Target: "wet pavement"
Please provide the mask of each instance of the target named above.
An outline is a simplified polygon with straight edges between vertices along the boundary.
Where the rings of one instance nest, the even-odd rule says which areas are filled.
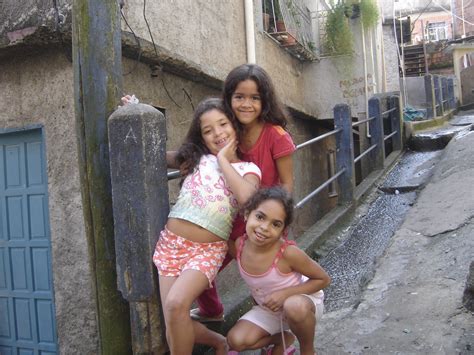
[[[320,260],[333,278],[333,282],[326,292],[326,312],[318,328],[315,346],[320,354],[474,354],[474,315],[462,306],[462,297],[470,262],[474,260],[474,189],[474,133],[470,129],[474,116],[461,114],[444,127],[420,134],[435,139],[446,132],[452,133],[453,127],[459,127],[445,150],[416,152],[408,151],[380,184],[379,191],[373,193],[352,224],[341,232],[343,243]]]
[[[417,197],[417,189],[424,185],[429,179],[436,162],[440,155],[441,151],[431,152],[418,152],[408,151],[403,155],[398,163],[380,183],[379,191],[374,191],[370,197],[369,206],[362,206],[356,214],[357,218],[336,237],[343,242],[322,259],[319,262],[332,277],[332,283],[325,291],[326,295],[325,308],[329,311],[357,303],[362,289],[373,276],[376,259],[382,255],[394,233],[398,229]]]

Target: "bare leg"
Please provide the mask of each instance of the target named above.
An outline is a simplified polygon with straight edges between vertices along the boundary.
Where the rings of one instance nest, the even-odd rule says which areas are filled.
[[[255,349],[258,349],[264,346],[271,344],[272,337],[264,330],[255,324],[249,321],[245,320],[239,320],[234,327],[233,326],[227,335],[227,340],[230,346],[233,350],[240,351]]]
[[[223,336],[210,330],[196,322],[192,321],[189,315],[189,310],[193,300],[199,296],[208,286],[208,280],[204,274],[195,270],[186,270],[177,278],[164,277],[160,276],[160,291],[165,319],[168,344],[170,348],[171,354],[191,354],[195,342],[197,342],[211,346],[216,349],[216,354],[225,354],[226,341]]]
[[[315,328],[316,324],[315,311],[315,307],[312,301],[308,297],[300,295],[289,297],[284,303],[283,307],[286,318],[290,328],[297,338],[300,344],[300,355],[312,355],[315,353],[314,346]]]

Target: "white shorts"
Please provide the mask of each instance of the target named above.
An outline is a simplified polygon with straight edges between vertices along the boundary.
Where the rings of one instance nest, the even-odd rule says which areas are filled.
[[[282,319],[282,312],[272,312],[265,308],[259,305],[254,305],[251,310],[243,315],[239,320],[246,320],[256,325],[264,330],[271,335],[287,330],[289,330],[289,326],[285,318]],[[315,314],[317,323],[321,319],[324,309],[323,299],[321,296],[321,290],[312,295],[305,294],[301,295],[307,297],[315,304]]]

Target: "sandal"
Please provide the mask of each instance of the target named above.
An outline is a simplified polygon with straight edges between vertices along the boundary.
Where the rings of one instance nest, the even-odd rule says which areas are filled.
[[[271,355],[273,350],[274,345],[272,345],[262,348],[261,355]],[[296,352],[296,348],[293,346],[295,345],[291,345],[285,350],[284,354],[287,355],[294,355]]]
[[[195,308],[190,310],[190,316],[192,320],[198,321],[202,323],[219,322],[225,321],[224,320],[224,315],[222,314],[218,316],[205,316],[200,313],[200,309],[199,308]]]

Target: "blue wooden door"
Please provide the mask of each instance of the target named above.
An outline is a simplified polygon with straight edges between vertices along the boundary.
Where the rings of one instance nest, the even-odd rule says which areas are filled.
[[[41,130],[32,130],[15,133],[0,134],[0,355],[57,354],[56,340],[55,315],[53,297],[50,232],[49,224],[45,154]]]

